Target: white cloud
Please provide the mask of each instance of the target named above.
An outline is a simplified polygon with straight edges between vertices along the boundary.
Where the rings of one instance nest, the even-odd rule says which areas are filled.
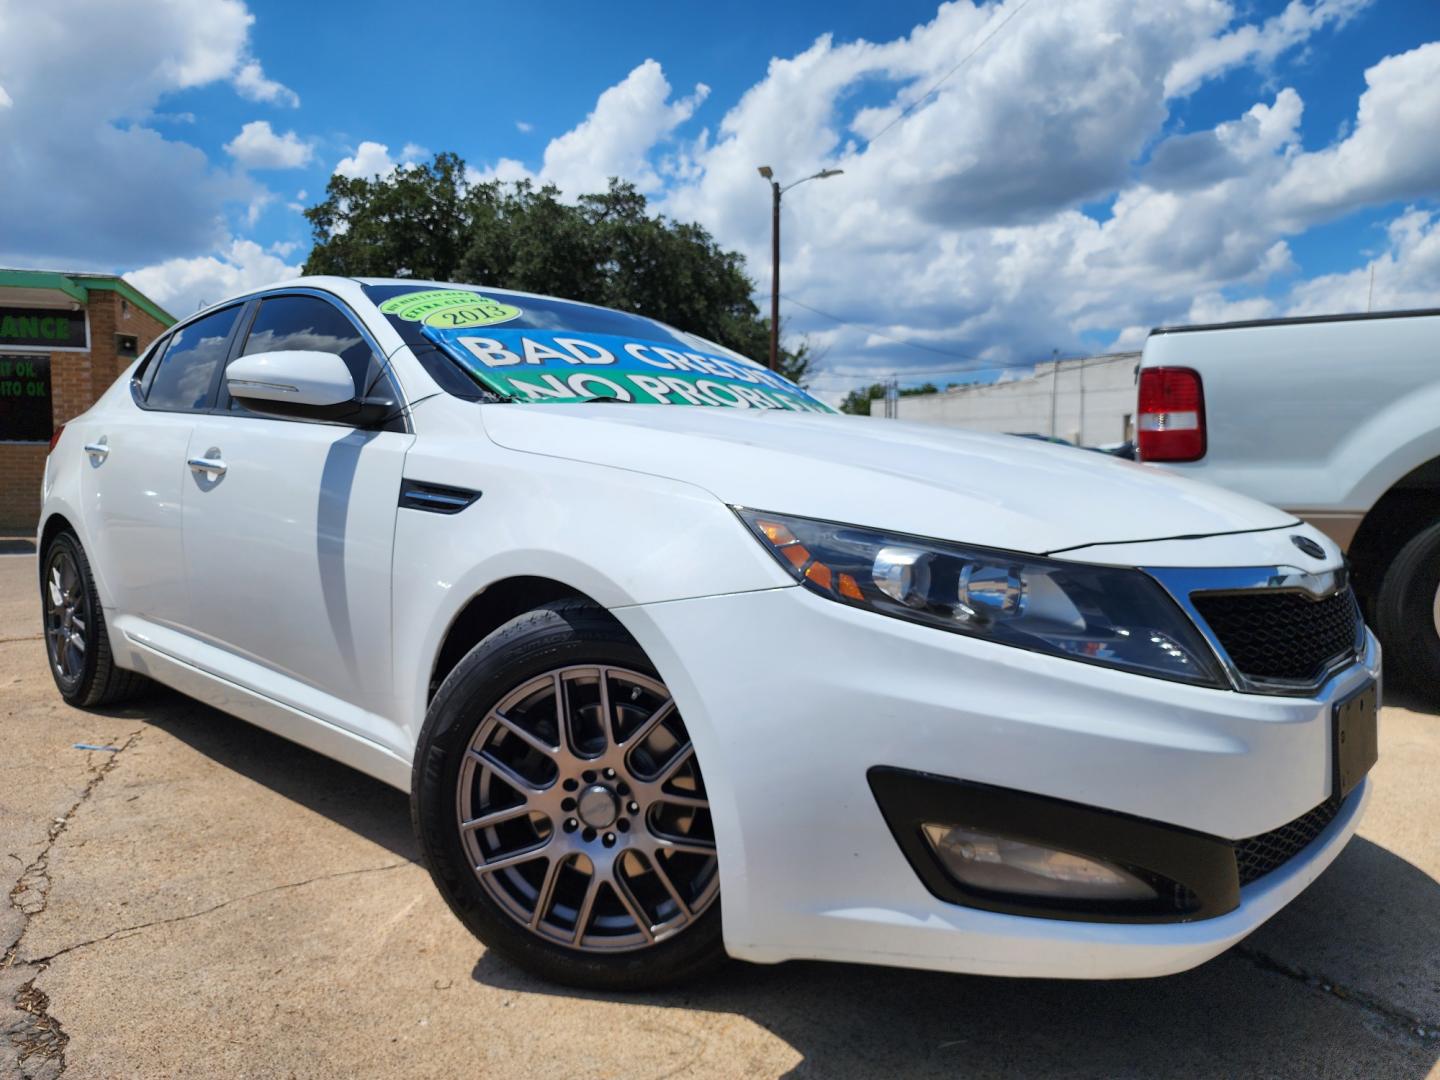
[[[1374,0],[1316,0],[1312,4],[1301,0],[1292,0],[1283,11],[1258,25],[1246,24],[1213,38],[1177,61],[1166,77],[1166,93],[1171,96],[1187,95],[1202,82],[1239,65],[1248,63],[1263,67],[1273,64],[1282,54],[1302,44],[1318,31],[1328,26],[1342,26]]]
[[[1410,208],[1387,224],[1387,248],[1377,257],[1351,272],[1325,275],[1298,284],[1292,289],[1285,306],[1286,314],[1304,314],[1432,308],[1440,306],[1440,212]]]
[[[572,195],[603,190],[611,176],[622,176],[634,182],[643,191],[652,192],[660,188],[660,179],[648,158],[652,148],[691,116],[708,95],[709,87],[698,83],[690,97],[670,102],[671,89],[659,63],[648,59],[631,71],[623,81],[601,93],[592,112],[575,128],[552,140],[545,149],[540,177]]]
[[[276,134],[268,121],[258,120],[244,124],[239,134],[223,147],[243,169],[277,169],[303,167],[309,163],[313,155],[312,147],[298,137],[294,131]]]
[[[429,151],[417,144],[408,143],[404,146],[399,160],[392,158],[387,144],[371,141],[362,141],[351,156],[341,159],[334,168],[335,174],[355,179],[370,179],[387,176],[398,168],[404,168],[429,155]]]
[[[175,315],[182,316],[235,295],[297,276],[302,268],[283,261],[289,251],[268,252],[252,241],[233,238],[218,255],[172,259],[125,274],[126,280]]]
[[[522,133],[529,133],[533,132],[534,128],[533,124],[522,120],[516,120],[515,123],[517,129]]]
[[[198,147],[163,136],[153,125],[157,105],[170,93],[225,82],[250,62],[249,37],[253,17],[240,0],[197,0],[193,3],[147,0],[108,5],[76,0],[49,0],[41,4],[5,5],[0,36],[0,67],[12,106],[0,110],[0,146],[26,146],[24,155],[8,155],[0,177],[0,205],[5,206],[5,228],[0,234],[0,260],[99,269],[211,249],[226,237],[226,212],[255,200],[258,187],[246,177],[215,169]]]
[[[352,156],[341,159],[333,170],[338,175],[357,179],[388,175],[396,166],[396,162],[390,157],[388,147],[384,144],[371,141],[363,141]]]
[[[9,95],[5,90],[3,86],[0,86],[0,108],[8,108],[12,106],[13,102]]]
[[[251,101],[289,107],[299,107],[300,99],[294,91],[283,85],[266,77],[260,63],[252,59],[245,62],[234,72],[231,82],[240,96]]]
[[[1333,146],[1297,158],[1276,191],[1276,211],[1313,218],[1358,204],[1373,204],[1440,193],[1440,43],[1436,41],[1400,55],[1385,58],[1365,72],[1366,89],[1360,97],[1354,131]]]

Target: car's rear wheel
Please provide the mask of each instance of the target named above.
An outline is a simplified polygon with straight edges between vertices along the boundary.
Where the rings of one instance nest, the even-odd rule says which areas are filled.
[[[149,682],[142,675],[119,668],[113,661],[103,612],[87,556],[77,538],[70,532],[56,533],[42,555],[40,583],[46,647],[51,673],[62,696],[71,706],[88,707],[118,703],[138,693]]]
[[[510,622],[477,645],[447,677],[432,703],[417,753],[412,804],[418,836],[432,876],[456,913],[489,947],[545,978],[590,988],[635,989],[693,976],[724,959],[719,920],[720,877],[707,791],[689,734],[669,692],[639,647],[607,613],[589,604],[566,602],[546,606]]]

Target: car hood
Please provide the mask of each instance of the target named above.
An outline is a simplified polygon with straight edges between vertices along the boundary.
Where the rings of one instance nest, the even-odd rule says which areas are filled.
[[[729,504],[1038,554],[1082,546],[1271,529],[1295,524],[1295,517],[1254,500],[1108,455],[1021,438],[869,418],[750,410],[609,404],[485,405],[482,418],[488,435],[502,447],[653,474],[697,484]]]

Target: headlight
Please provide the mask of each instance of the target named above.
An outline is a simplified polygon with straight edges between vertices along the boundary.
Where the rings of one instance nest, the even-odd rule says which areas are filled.
[[[1061,561],[747,509],[736,511],[767,548],[805,587],[827,598],[880,613],[999,643],[1163,678],[1216,687],[1227,686],[1202,635],[1156,581],[1137,570]]]

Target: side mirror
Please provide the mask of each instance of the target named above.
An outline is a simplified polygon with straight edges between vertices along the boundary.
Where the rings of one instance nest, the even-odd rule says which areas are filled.
[[[252,411],[269,415],[341,421],[364,427],[377,422],[395,410],[393,401],[356,398],[353,378],[345,362],[336,354],[306,350],[287,350],[244,355],[232,361],[226,369],[226,385],[231,396]]]

